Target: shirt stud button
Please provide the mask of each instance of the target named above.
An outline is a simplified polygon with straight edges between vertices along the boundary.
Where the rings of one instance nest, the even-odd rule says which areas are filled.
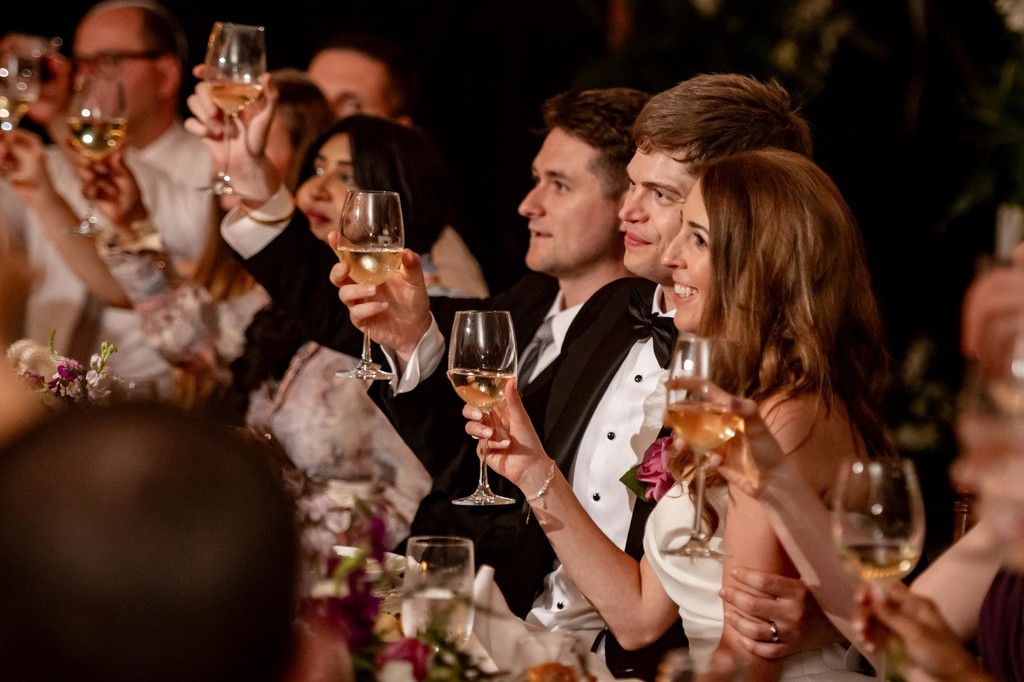
[[[593,493],[592,497],[594,501],[598,501],[602,498],[601,497],[600,493],[594,492],[596,493]]]
[[[639,383],[643,381],[643,377],[641,375],[638,375],[634,376],[634,381],[637,383]]]
[[[608,432],[607,435],[607,439],[610,440],[614,440],[615,438],[616,437],[614,432]]]
[[[556,607],[560,610],[564,609],[564,605],[563,602],[559,601],[561,602],[557,602]]]

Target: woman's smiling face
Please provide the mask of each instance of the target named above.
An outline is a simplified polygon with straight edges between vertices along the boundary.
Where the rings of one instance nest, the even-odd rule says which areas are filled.
[[[328,139],[320,148],[314,161],[315,173],[300,185],[296,194],[297,207],[308,217],[311,229],[320,239],[325,241],[329,232],[337,230],[348,190],[360,188],[355,184],[353,163],[349,136],[345,133],[339,133]]]
[[[676,308],[675,325],[681,331],[697,332],[711,281],[710,227],[699,181],[693,188],[682,205],[681,214],[681,228],[678,234],[671,242],[662,260],[663,264],[672,269],[672,289],[668,293]]]

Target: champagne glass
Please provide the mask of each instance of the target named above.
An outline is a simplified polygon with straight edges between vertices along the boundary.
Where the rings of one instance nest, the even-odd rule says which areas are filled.
[[[495,405],[504,399],[504,389],[509,380],[516,376],[517,364],[515,337],[510,313],[506,311],[461,311],[456,313],[449,346],[448,376],[456,392],[462,400],[486,413]],[[484,455],[480,454],[480,467],[477,489],[469,495],[452,501],[455,505],[476,506],[515,504],[515,499],[497,495],[490,489]]]
[[[350,266],[350,278],[359,283],[379,285],[386,281],[400,266],[404,243],[403,224],[400,197],[395,191],[349,190],[342,211],[337,250],[339,259]],[[361,359],[354,369],[335,373],[339,377],[366,380],[390,380],[395,374],[383,369],[371,359],[370,337],[368,331],[364,333]]]
[[[127,132],[124,83],[118,78],[100,73],[84,73],[77,79],[71,99],[67,121],[72,146],[79,155],[92,162],[103,160],[124,144]],[[95,197],[90,195],[88,207],[75,231],[81,234],[93,234],[99,219],[96,213]]]
[[[692,484],[694,488],[694,519],[689,538],[682,547],[663,550],[667,554],[706,558],[723,559],[728,555],[710,545],[711,535],[704,529],[702,511],[704,506],[705,484],[710,453],[725,444],[743,429],[742,419],[731,411],[728,405],[709,400],[702,392],[672,387],[670,382],[669,387],[665,421],[673,430],[675,438],[687,445],[691,451],[693,466]],[[721,339],[702,337],[684,332],[678,338],[670,365],[670,380],[677,378],[700,378],[713,381],[731,394],[742,394],[745,388],[738,344]]]
[[[207,91],[212,101],[226,115],[224,137],[224,160],[222,169],[218,170],[215,180],[207,189],[216,195],[230,195],[236,192],[229,174],[230,140],[237,128],[237,116],[260,96],[262,90],[261,77],[266,70],[265,27],[221,22],[216,22],[210,34],[205,60],[204,81],[202,85]]]
[[[402,622],[404,634],[409,637],[421,636],[437,649],[443,641],[461,649],[471,636],[474,618],[473,587],[475,569],[473,544],[469,539],[451,536],[414,536],[407,541],[406,566],[403,579]]]
[[[0,44],[0,131],[8,132],[16,128],[31,103],[39,98],[41,83],[42,56],[31,51],[19,50],[12,45]]]
[[[915,468],[910,460],[894,458],[881,458],[868,461],[847,461],[841,467],[832,502],[832,528],[834,542],[848,569],[864,581],[886,586],[908,575],[918,562],[923,548],[925,532],[925,517],[923,500]],[[887,680],[886,664],[888,655],[899,657],[900,648],[898,640],[891,639],[882,653],[876,679]]]

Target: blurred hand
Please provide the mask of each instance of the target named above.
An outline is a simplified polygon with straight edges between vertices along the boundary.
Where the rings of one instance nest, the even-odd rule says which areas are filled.
[[[13,187],[27,204],[33,205],[50,197],[55,191],[51,183],[45,161],[45,145],[36,134],[20,128],[0,134],[0,166]]]
[[[66,138],[66,119],[70,99],[72,64],[67,58],[56,52],[48,52],[43,56],[52,78],[41,82],[39,98],[28,107],[26,117],[45,127],[53,140],[61,140]]]
[[[359,329],[368,333],[371,339],[382,346],[392,349],[398,356],[399,365],[404,368],[420,340],[430,327],[432,321],[426,284],[418,255],[407,248],[403,253],[401,268],[381,285],[361,284],[355,283],[349,276],[349,266],[342,261],[333,267],[330,274],[330,281],[339,288],[339,299],[348,307],[351,321]],[[338,236],[337,231],[328,234],[328,244],[336,251]]]
[[[969,358],[978,357],[988,374],[1001,375],[1008,366],[1016,335],[1024,325],[1024,250],[1020,246],[1015,252],[1015,266],[993,268],[974,280],[965,294],[962,311],[962,352]]]
[[[726,607],[725,619],[740,633],[739,643],[749,652],[761,658],[776,659],[798,652],[816,649],[831,643],[844,641],[843,637],[827,618],[801,580],[740,567],[732,571],[733,578],[746,589],[725,587],[720,592]],[[774,622],[779,642],[773,642],[771,627]]]
[[[888,665],[898,670],[908,682],[943,681],[953,682],[982,681],[994,681],[981,669],[973,655],[968,652],[943,620],[934,604],[929,600],[911,593],[904,584],[898,582],[891,585],[881,586],[862,585],[856,594],[853,617],[854,644],[864,651],[902,650],[900,657],[890,656]],[[898,637],[901,645],[897,647],[886,643],[891,636]]]
[[[148,212],[141,198],[141,192],[134,175],[124,162],[124,148],[120,148],[103,160],[93,161],[79,155],[74,155],[74,166],[82,185],[82,192],[85,197],[94,199],[97,207],[113,224],[116,228],[129,228],[132,222],[148,218]],[[123,236],[131,237],[130,233]]]

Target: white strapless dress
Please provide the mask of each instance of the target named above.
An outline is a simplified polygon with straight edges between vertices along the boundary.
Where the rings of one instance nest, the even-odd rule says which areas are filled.
[[[666,554],[663,550],[677,548],[685,544],[694,520],[694,507],[685,484],[676,484],[659,502],[649,517],[644,540],[646,556],[670,598],[678,605],[685,632],[689,640],[690,654],[698,669],[705,669],[721,637],[724,620],[723,603],[718,593],[722,585],[723,568],[721,562],[711,559],[696,559]],[[871,678],[850,670],[856,662],[856,654],[848,656],[847,647],[836,644],[825,648],[792,655],[784,659],[781,680],[860,682]],[[719,511],[722,520],[715,535],[710,541],[711,547],[720,548],[722,541],[728,490],[723,486],[707,490],[708,501]]]

